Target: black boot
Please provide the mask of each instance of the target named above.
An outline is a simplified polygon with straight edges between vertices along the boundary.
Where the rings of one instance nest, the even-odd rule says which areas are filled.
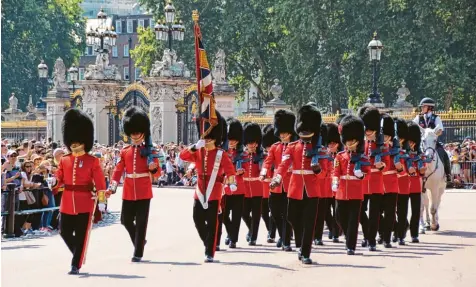
[[[79,268],[75,267],[76,266],[71,266],[71,270],[67,273],[70,275],[78,275],[79,273]]]

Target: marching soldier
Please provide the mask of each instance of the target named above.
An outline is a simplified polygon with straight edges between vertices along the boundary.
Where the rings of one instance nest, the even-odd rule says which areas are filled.
[[[60,159],[58,168],[54,178],[49,178],[48,180],[52,187],[64,187],[60,208],[60,234],[69,249],[73,255],[70,274],[78,274],[81,267],[85,260],[88,243],[93,222],[94,213],[98,199],[101,211],[105,210],[105,195],[106,185],[104,176],[98,159],[88,154],[92,148],[94,139],[94,129],[93,124],[88,115],[81,111],[76,109],[70,109],[65,113],[62,124],[63,134],[63,141],[69,152]]]
[[[292,173],[288,193],[288,218],[294,230],[296,247],[301,249],[298,252],[298,258],[304,264],[313,264],[310,256],[317,213],[317,208],[319,192],[319,182],[327,172],[327,166],[321,166],[316,158],[318,155],[318,143],[320,135],[321,115],[315,106],[311,105],[306,105],[301,107],[298,113],[298,119],[296,127],[300,140],[290,143],[283,156],[283,160],[279,166],[275,176],[272,181],[270,187],[275,188],[281,185],[283,179],[292,163]]]
[[[239,173],[243,173],[244,185],[246,189],[245,193],[244,208],[242,217],[248,228],[247,240],[250,246],[255,246],[258,234],[261,214],[261,207],[263,195],[263,191],[262,184],[259,180],[260,167],[263,157],[263,152],[261,148],[262,137],[261,130],[258,124],[254,123],[246,123],[244,127],[244,142],[246,149],[243,162],[242,169]]]
[[[345,233],[347,253],[349,255],[354,255],[356,247],[358,233],[359,217],[362,201],[364,199],[362,186],[365,181],[363,181],[365,175],[370,173],[370,166],[367,160],[360,152],[364,144],[364,124],[361,119],[351,115],[348,115],[342,119],[339,125],[339,129],[341,136],[341,142],[344,143],[345,150],[337,154],[334,163],[332,189],[336,194],[336,218],[338,223]]]
[[[223,138],[223,125],[224,121],[217,110],[218,124],[207,134],[195,144],[184,150],[180,153],[180,158],[185,161],[194,163],[198,174],[198,180],[194,195],[193,218],[198,233],[205,247],[205,263],[213,262],[215,252],[217,236],[217,217],[225,181],[231,192],[235,192],[237,189],[235,182],[235,170],[229,157],[226,155],[224,150],[217,148],[216,143],[220,143]],[[222,178],[224,173],[227,179]]]
[[[434,100],[430,98],[425,98],[421,100],[420,105],[421,109],[421,114],[416,116],[413,122],[423,128],[428,128],[435,129],[438,125],[441,129],[437,134],[438,137],[443,133],[444,127],[441,118],[437,115],[433,113],[436,104]],[[444,165],[445,173],[447,177],[447,182],[452,182],[451,171],[451,166],[449,157],[444,148],[442,142],[437,142],[436,149],[440,158],[442,159]]]
[[[266,177],[262,181],[263,190],[262,211],[262,218],[265,223],[266,227],[268,231],[267,243],[274,243],[276,234],[276,225],[273,218],[270,215],[269,199],[270,195],[270,189],[269,185],[271,181],[273,175],[274,167],[268,170]],[[280,140],[275,135],[273,125],[269,124],[263,128],[263,135],[262,146],[264,150],[265,159],[268,155],[268,151],[274,143],[278,142]]]
[[[161,171],[157,157],[148,164],[149,158],[144,154],[147,148],[145,143],[149,142],[150,132],[150,122],[147,114],[143,111],[135,107],[131,107],[125,111],[123,122],[124,133],[131,139],[132,144],[125,147],[121,150],[119,162],[116,164],[109,189],[114,194],[118,184],[125,171],[122,198],[121,222],[126,229],[134,246],[134,253],[131,262],[140,262],[143,256],[149,214],[150,202],[153,196],[152,189],[152,177],[158,177]]]
[[[369,247],[369,251],[376,251],[376,238],[379,227],[380,214],[381,204],[384,192],[383,183],[383,170],[387,164],[385,162],[390,160],[388,155],[382,156],[383,141],[381,133],[381,117],[378,109],[372,106],[364,106],[359,111],[359,117],[363,120],[365,127],[365,154],[369,159],[372,165],[371,172],[363,186],[364,196],[363,205],[361,209],[360,219],[364,236],[362,243],[362,247]],[[369,205],[369,211],[368,218],[366,213],[367,209],[367,202]]]
[[[294,128],[295,122],[295,115],[288,111],[284,110],[278,110],[274,116],[274,135],[280,139],[280,141],[275,143],[269,148],[267,156],[263,164],[260,177],[263,181],[274,167],[274,176],[277,172],[277,167],[281,164],[282,158],[290,142],[294,140],[295,134]],[[280,185],[274,188],[270,188],[269,205],[272,217],[275,223],[280,237],[277,243],[277,247],[287,251],[292,251],[291,244],[291,227],[288,221],[287,210],[288,202],[287,193],[289,186],[291,175],[291,169],[284,173],[284,174]]]

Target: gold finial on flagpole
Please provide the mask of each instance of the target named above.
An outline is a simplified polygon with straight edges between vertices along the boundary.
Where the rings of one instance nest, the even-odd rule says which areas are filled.
[[[199,18],[199,15],[198,10],[193,10],[192,14],[192,18],[194,22],[198,22]]]

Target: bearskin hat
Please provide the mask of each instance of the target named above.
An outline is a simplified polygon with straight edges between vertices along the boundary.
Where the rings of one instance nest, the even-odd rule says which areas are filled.
[[[395,118],[396,126],[397,129],[396,132],[398,138],[407,140],[408,138],[408,126],[407,122],[403,119],[399,118]]]
[[[276,137],[279,137],[280,132],[281,133],[288,133],[293,134],[295,133],[294,129],[296,118],[294,114],[292,112],[284,110],[277,110],[274,116],[274,130]]]
[[[336,124],[339,125],[342,119],[346,116],[348,115],[346,114],[339,114],[336,119]]]
[[[221,117],[220,119],[222,127],[222,139],[220,143],[216,143],[216,145],[224,147],[223,146],[227,143],[228,139],[228,128],[227,123],[225,119],[226,118]]]
[[[321,139],[321,144],[322,146],[326,146],[328,144],[328,140],[327,125],[326,123],[322,123],[321,126],[320,130],[320,134],[322,141]]]
[[[407,140],[409,140],[415,142],[417,147],[419,147],[421,143],[421,137],[422,137],[420,128],[417,124],[412,121],[409,121],[408,124],[408,136]]]
[[[330,142],[341,143],[341,141],[338,129],[338,125],[334,123],[328,123],[327,125],[326,123],[327,129],[327,144],[332,143]]]
[[[303,132],[307,132],[314,133],[313,137],[318,138],[320,133],[321,125],[322,121],[321,114],[315,106],[311,105],[304,105],[299,109],[297,119],[296,128],[296,132],[299,134]]]
[[[395,124],[393,119],[387,114],[382,114],[382,118],[383,122],[382,130],[384,135],[391,136],[393,139],[395,136]]]
[[[377,131],[378,134],[380,130],[380,123],[381,117],[379,112],[378,109],[373,106],[369,104],[367,104],[360,108],[358,113],[359,117],[363,120],[365,127],[366,131],[367,130]]]
[[[263,128],[262,144],[263,148],[265,148],[269,147],[280,140],[276,137],[274,132],[274,128],[273,125],[269,124]]]
[[[213,127],[209,133],[203,138],[206,139],[211,139],[215,140],[215,145],[217,146],[221,146],[224,141],[226,137],[226,132],[224,136],[224,133],[226,129],[227,128],[223,126],[226,125],[226,122],[219,112],[216,109],[216,113],[218,121],[217,125]],[[201,136],[201,129],[200,127],[201,117],[198,117],[196,123],[200,138]]]
[[[239,142],[239,144],[243,142],[243,127],[240,121],[235,118],[231,117],[227,119],[228,129],[228,140],[235,140]]]
[[[352,115],[348,115],[342,119],[340,123],[339,128],[341,139],[341,141],[344,145],[348,141],[355,140],[359,141],[361,146],[363,145],[364,141],[365,129],[363,121],[359,118]]]
[[[148,116],[142,109],[132,106],[125,111],[123,119],[123,125],[124,133],[128,136],[134,133],[143,133],[146,139],[150,136],[150,121]]]
[[[306,104],[307,105],[311,105],[317,108],[317,104],[314,102],[311,101]]]
[[[244,145],[255,142],[260,146],[262,141],[262,135],[261,130],[258,124],[254,123],[246,123],[244,127]]]
[[[93,146],[94,138],[94,129],[93,122],[87,114],[80,110],[74,108],[68,110],[65,114],[62,121],[62,125],[63,141],[69,151],[71,151],[70,146],[74,143],[80,143],[84,145],[85,152],[90,152]]]

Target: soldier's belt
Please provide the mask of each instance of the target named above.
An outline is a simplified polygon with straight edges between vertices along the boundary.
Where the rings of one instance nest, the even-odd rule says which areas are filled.
[[[65,184],[64,187],[65,190],[72,191],[85,192],[89,192],[93,190],[93,185],[71,185]]]
[[[397,174],[398,179],[399,178],[404,176],[408,176],[408,174],[406,173],[402,173],[404,174]]]
[[[246,181],[258,181],[259,179],[259,177],[251,177],[249,178],[243,178],[245,182]]]
[[[375,172],[379,172],[382,170],[376,169],[371,169],[372,174],[373,173]]]
[[[265,182],[270,182],[273,180],[270,178],[266,178],[262,181]]]
[[[139,178],[148,177],[151,175],[148,173],[134,173],[130,174],[126,174],[126,177],[129,178]]]
[[[362,179],[355,176],[349,175],[344,175],[346,176],[341,176],[340,179],[349,180],[360,180]]]
[[[396,170],[393,170],[389,171],[383,172],[383,175],[395,174],[398,172]]]
[[[308,175],[313,174],[315,173],[311,170],[292,170],[292,173],[295,174]]]

